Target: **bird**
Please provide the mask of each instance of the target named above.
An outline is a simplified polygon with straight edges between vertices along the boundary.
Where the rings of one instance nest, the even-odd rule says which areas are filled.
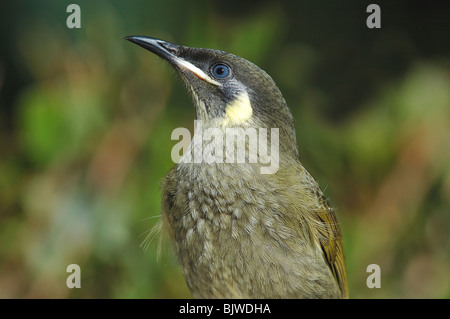
[[[161,217],[163,228],[173,242],[185,280],[194,298],[305,299],[341,299],[349,296],[342,234],[335,212],[317,183],[300,162],[293,116],[279,88],[268,74],[253,63],[239,56],[219,50],[184,46],[148,36],[129,36],[125,39],[146,49],[169,63],[180,77],[193,98],[195,109],[195,121],[202,123],[195,128],[189,149],[161,181]],[[223,136],[231,130],[249,135],[244,141],[245,160],[192,160],[202,143],[202,135],[209,130]],[[214,139],[210,137],[208,145],[215,150],[217,156],[236,151],[237,145],[229,145],[218,138]],[[277,132],[265,138],[271,146],[262,147],[251,145],[250,132]],[[262,168],[269,168],[263,154],[270,149],[276,156],[272,171],[263,173]],[[250,153],[256,153],[256,160],[250,161]]]

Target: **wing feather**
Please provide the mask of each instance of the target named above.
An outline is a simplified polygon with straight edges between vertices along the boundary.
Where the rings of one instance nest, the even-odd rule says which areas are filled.
[[[319,201],[318,209],[314,209],[313,216],[318,222],[314,224],[317,230],[319,243],[322,249],[325,258],[339,286],[343,298],[348,298],[348,290],[345,259],[342,235],[335,213],[319,188],[317,187],[315,191],[317,197]]]

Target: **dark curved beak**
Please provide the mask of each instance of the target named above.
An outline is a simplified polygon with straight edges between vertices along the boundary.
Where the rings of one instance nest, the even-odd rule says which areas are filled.
[[[125,39],[142,47],[148,50],[162,58],[172,63],[176,63],[176,60],[178,60],[179,46],[175,44],[159,39],[150,37],[140,36],[126,36]]]
[[[213,79],[207,74],[192,63],[186,60],[180,55],[181,53],[180,46],[160,39],[150,37],[140,36],[126,36],[125,39],[138,45],[150,51],[155,54],[164,59],[173,65],[176,69],[184,71],[189,71],[196,76],[201,79],[219,87],[223,85]]]

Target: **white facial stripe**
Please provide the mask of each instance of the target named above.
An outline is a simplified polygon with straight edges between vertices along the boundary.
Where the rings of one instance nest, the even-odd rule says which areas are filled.
[[[221,83],[218,82],[213,79],[196,66],[189,62],[178,57],[175,61],[179,66],[184,68],[190,71],[196,75],[197,77],[210,83],[217,86],[221,86]]]

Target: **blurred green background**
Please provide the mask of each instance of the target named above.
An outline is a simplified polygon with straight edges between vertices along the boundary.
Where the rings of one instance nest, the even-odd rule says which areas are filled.
[[[0,5],[0,298],[191,298],[169,243],[163,243],[161,255],[157,258],[158,239],[145,246],[145,239],[160,214],[159,182],[171,167],[171,131],[178,126],[192,128],[194,113],[190,98],[170,67],[156,56],[122,39],[128,35],[149,35],[185,45],[221,49],[251,60],[267,71],[278,84],[294,114],[302,162],[318,181],[335,207],[343,230],[351,298],[450,298],[450,41],[449,2],[423,3],[376,1],[381,7],[382,28],[374,31],[366,27],[368,1],[353,0],[281,1],[86,1],[3,1]],[[81,29],[68,29],[66,7],[73,2],[81,6]],[[66,267],[73,262],[81,267],[81,289],[68,289]],[[369,289],[366,285],[368,264],[378,264],[381,268],[381,289]]]

